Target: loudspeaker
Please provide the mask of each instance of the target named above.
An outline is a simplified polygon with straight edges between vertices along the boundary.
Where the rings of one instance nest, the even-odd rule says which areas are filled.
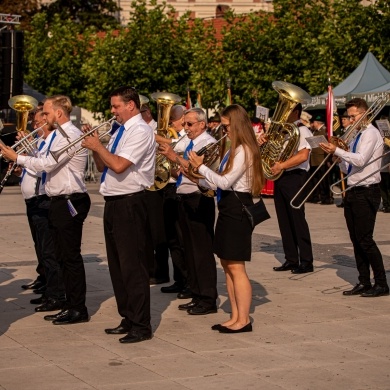
[[[8,99],[13,96],[23,94],[23,58],[24,34],[22,31],[6,30],[2,30],[0,33],[0,109],[8,109]]]

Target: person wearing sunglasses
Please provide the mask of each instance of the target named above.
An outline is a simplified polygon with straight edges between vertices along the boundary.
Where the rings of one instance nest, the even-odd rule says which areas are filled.
[[[253,204],[252,196],[259,196],[264,184],[260,152],[250,118],[244,108],[238,105],[231,105],[224,109],[221,115],[221,125],[229,138],[231,142],[230,150],[226,153],[219,167],[219,172],[214,171],[203,164],[203,156],[199,156],[193,152],[189,152],[189,161],[205,179],[199,179],[199,184],[204,187],[217,189],[218,210],[219,210],[213,246],[214,253],[219,257],[225,273],[228,294],[231,305],[231,315],[229,319],[221,324],[212,325],[212,329],[224,333],[236,333],[253,331],[249,315],[252,296],[252,291],[250,282],[246,272],[245,263],[251,260],[251,239],[253,229],[248,219],[243,213],[242,204],[249,205]]]
[[[186,138],[173,149],[166,143],[162,143],[159,148],[160,152],[173,162],[177,163],[182,167],[176,183],[179,218],[179,225],[182,232],[185,261],[187,267],[189,287],[192,293],[192,300],[188,303],[179,305],[179,310],[186,310],[189,315],[203,315],[217,312],[216,300],[218,296],[216,285],[217,281],[216,266],[212,245],[214,234],[215,208],[214,198],[202,195],[196,183],[190,180],[185,174],[189,166],[188,156],[189,150],[198,151],[203,147],[216,142],[215,138],[207,133],[207,118],[205,112],[200,108],[193,108],[184,112],[183,126],[187,134]]]

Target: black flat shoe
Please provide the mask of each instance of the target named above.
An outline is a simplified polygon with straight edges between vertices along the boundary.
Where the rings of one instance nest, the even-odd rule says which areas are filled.
[[[187,310],[195,307],[199,304],[198,303],[197,301],[191,301],[191,302],[184,304],[179,305],[178,308],[180,310]]]
[[[46,302],[41,305],[36,307],[35,310],[37,312],[42,312],[53,311],[62,310],[62,309],[64,306],[64,302],[62,301],[56,300],[49,298]]]
[[[273,270],[276,271],[290,271],[298,268],[298,264],[294,264],[286,261],[285,263],[280,266],[276,267],[273,267]]]
[[[58,313],[44,316],[44,320],[48,321],[52,321],[56,320],[64,315],[64,314],[66,310],[64,309],[59,312]]]
[[[108,334],[118,335],[122,334],[126,334],[130,332],[131,331],[130,327],[121,324],[115,328],[111,328],[105,329],[105,333]]]
[[[141,342],[146,340],[150,340],[152,337],[152,335],[150,334],[143,334],[134,330],[128,333],[127,336],[124,337],[119,339],[119,342],[122,343],[134,343]]]
[[[38,289],[43,286],[44,286],[44,283],[39,280],[36,280],[28,284],[22,285],[21,288],[26,290],[31,289]]]
[[[291,273],[296,274],[303,274],[311,272],[315,271],[314,270],[313,266],[307,266],[303,267],[299,266],[298,268],[291,270]]]
[[[220,324],[216,324],[210,327],[212,328],[210,329],[215,330],[219,330],[222,328],[220,327],[224,327]]]
[[[389,288],[388,286],[384,286],[374,285],[372,288],[365,292],[361,293],[361,297],[374,297],[385,296],[389,295]]]
[[[239,329],[234,330],[227,327],[221,326],[219,330],[220,333],[237,333],[252,332],[252,325],[253,324],[249,323],[243,327]]]
[[[61,313],[64,313],[52,322],[55,325],[62,325],[80,323],[84,322],[88,322],[90,318],[89,317],[87,312],[82,313],[73,309],[68,309]]]
[[[359,295],[368,291],[373,287],[370,285],[366,285],[359,283],[349,290],[343,291],[343,295],[346,296]]]
[[[193,298],[193,295],[190,289],[188,288],[184,288],[186,289],[182,289],[177,295],[177,298],[180,299],[189,299]]]

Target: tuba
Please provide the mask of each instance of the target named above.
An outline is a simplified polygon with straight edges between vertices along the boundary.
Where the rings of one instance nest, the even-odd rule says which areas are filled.
[[[11,108],[16,111],[17,121],[16,125],[16,129],[18,132],[27,130],[27,125],[29,112],[35,109],[38,105],[38,101],[34,98],[30,96],[26,95],[18,95],[9,99],[8,103]]]
[[[302,103],[310,99],[310,95],[302,89],[292,84],[282,81],[273,81],[272,86],[279,94],[279,99],[269,128],[266,134],[267,138],[267,142],[260,147],[263,170],[266,179],[273,181],[278,179],[282,175],[283,171],[276,175],[272,175],[271,168],[276,162],[283,162],[290,158],[294,153],[299,143],[300,132],[297,125],[291,123],[287,123],[288,118],[298,103]]]
[[[170,112],[173,105],[178,103],[181,101],[181,97],[172,93],[162,92],[156,92],[151,95],[152,99],[157,102],[157,134],[166,138],[179,138],[175,131],[176,135],[170,130],[169,125]],[[156,160],[154,183],[148,190],[155,191],[162,189],[167,185],[171,176],[171,164],[169,160],[157,153]]]

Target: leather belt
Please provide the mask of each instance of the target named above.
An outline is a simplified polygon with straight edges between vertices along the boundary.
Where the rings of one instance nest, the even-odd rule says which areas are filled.
[[[87,195],[86,191],[82,193],[76,193],[60,195],[50,197],[51,200],[53,201],[64,200],[62,199],[69,200],[67,199],[74,200],[79,199]]]
[[[196,191],[191,193],[185,194],[177,194],[177,200],[182,200],[201,195],[201,192],[200,191]]]
[[[133,193],[120,195],[108,196],[104,196],[104,200],[109,202],[110,201],[120,200],[125,198],[147,192],[145,190],[141,190],[141,191]]]

